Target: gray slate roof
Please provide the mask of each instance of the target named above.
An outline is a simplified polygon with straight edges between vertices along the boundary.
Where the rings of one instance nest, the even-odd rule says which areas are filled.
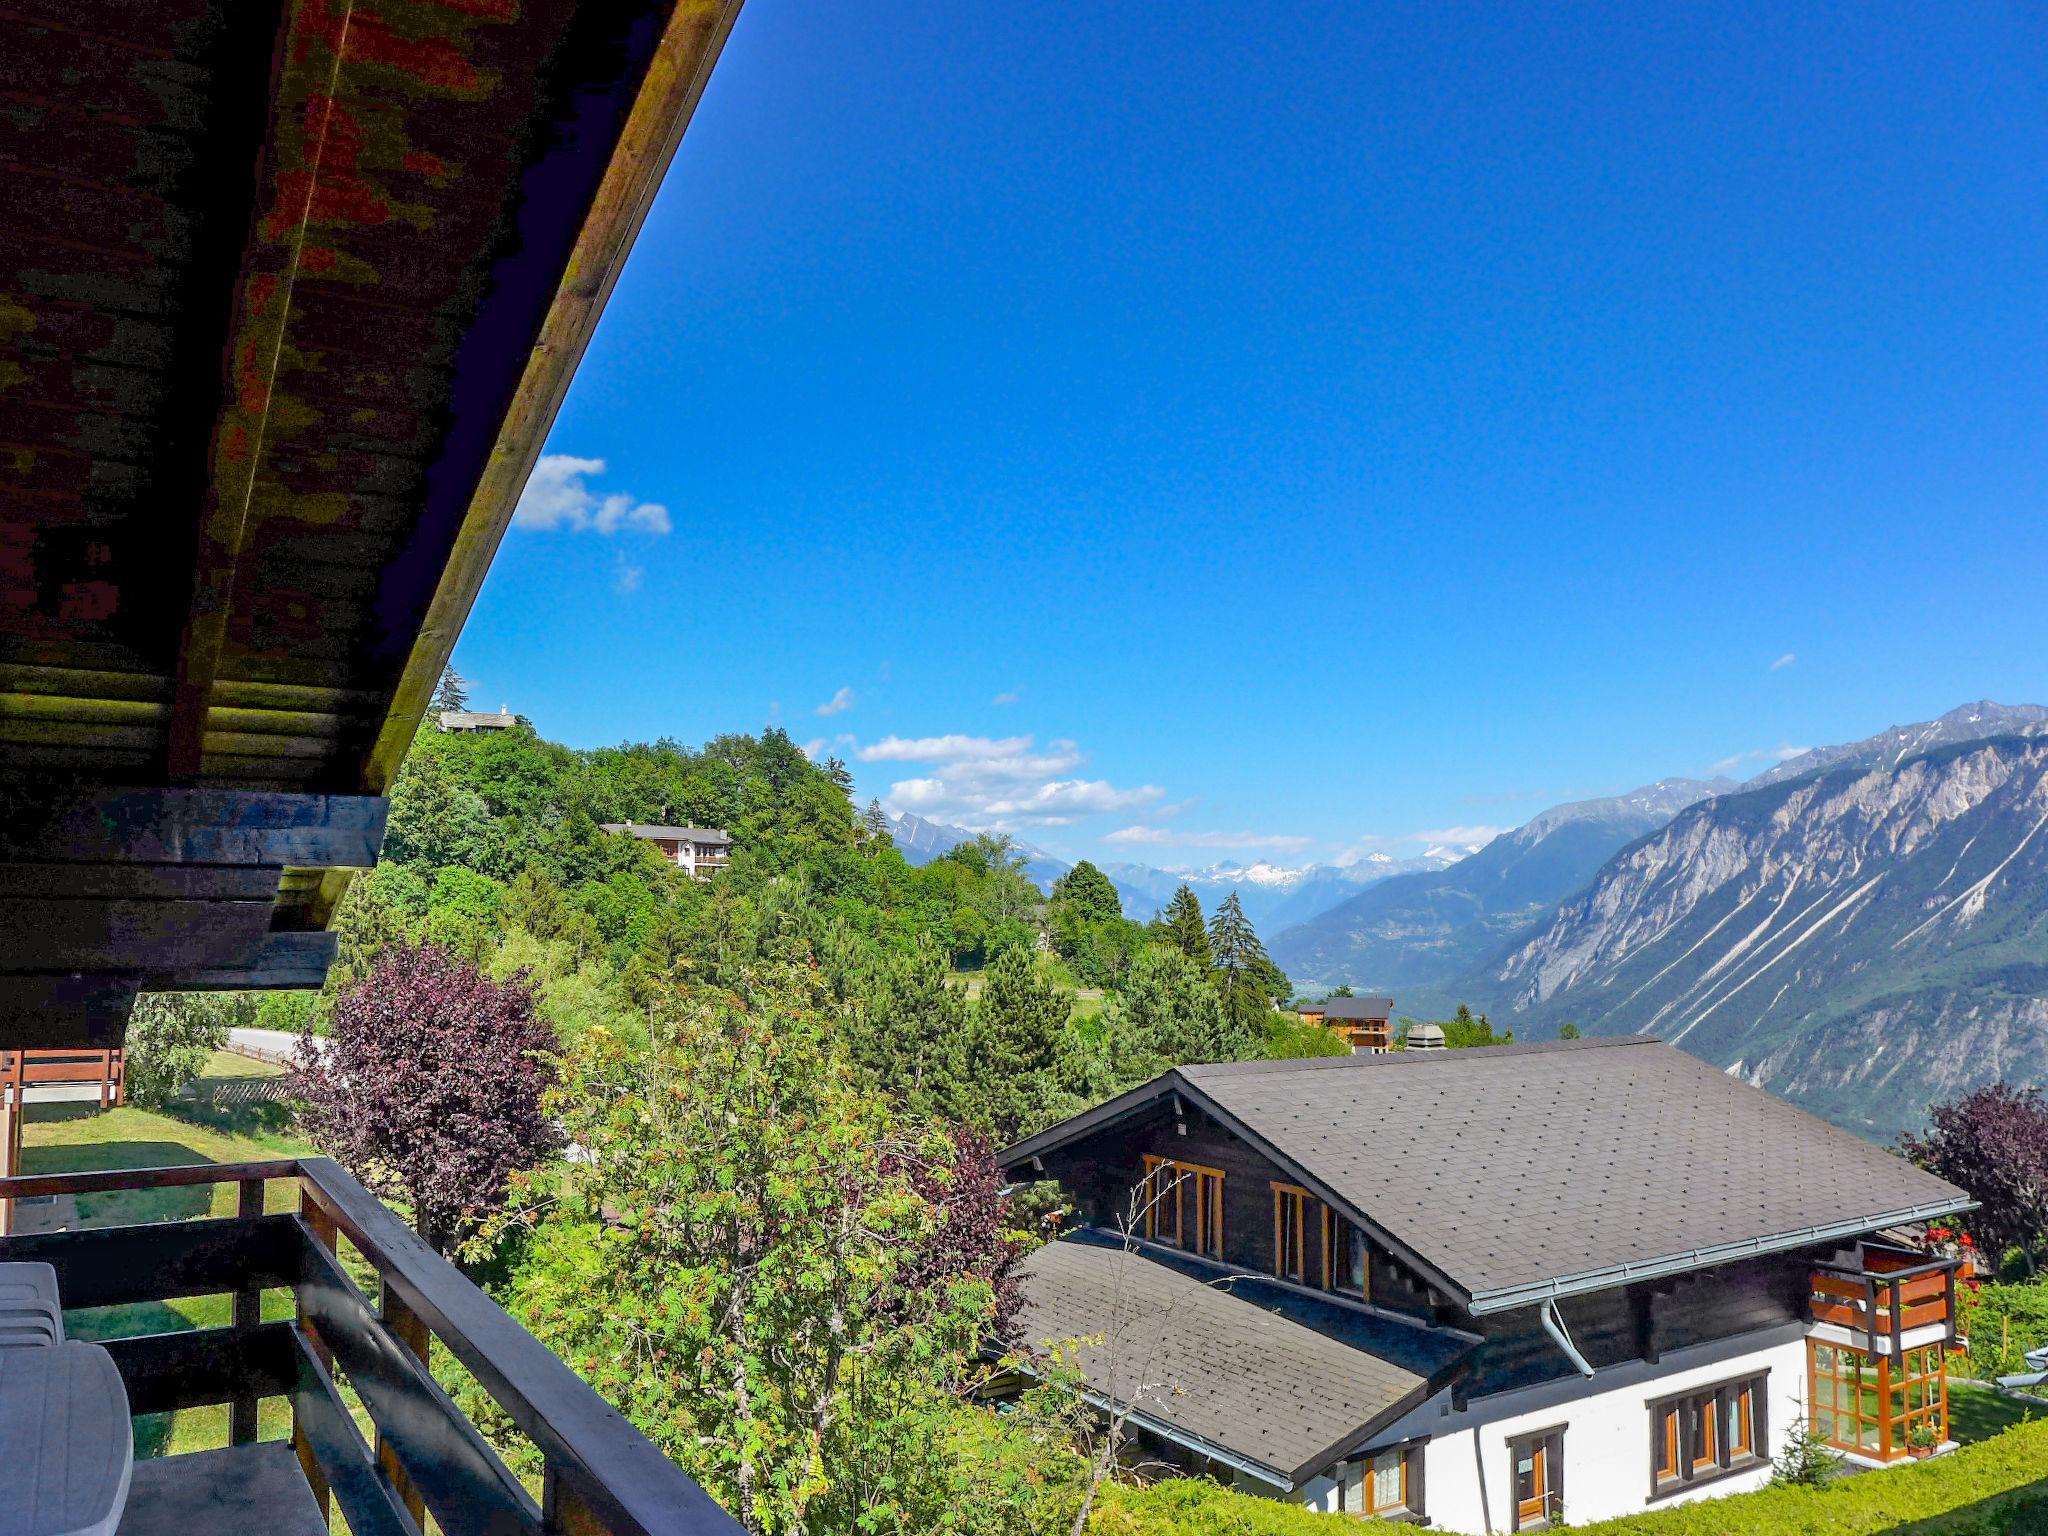
[[[601,825],[603,830],[613,833],[628,833],[636,837],[649,840],[664,839],[719,845],[730,844],[731,836],[723,830],[686,826],[673,826],[630,823]]]
[[[1178,1089],[1264,1147],[1322,1197],[1462,1292],[1475,1312],[1495,1311],[1638,1278],[1814,1244],[1969,1207],[1963,1190],[1663,1042],[1632,1036],[1458,1050],[1184,1067],[1002,1153],[1006,1168],[1144,1108],[1146,1103]]]
[[[1331,1019],[1387,1019],[1391,1016],[1394,1000],[1389,997],[1333,997],[1322,1003],[1304,1005],[1304,1011],[1321,1013]]]
[[[1070,1358],[1096,1397],[1133,1410],[1133,1420],[1240,1460],[1289,1488],[1409,1408],[1429,1390],[1429,1377],[1235,1294],[1229,1282],[1209,1283],[1185,1267],[1157,1260],[1092,1233],[1080,1233],[1029,1254],[1016,1269],[1022,1301],[1010,1338],[1030,1351],[1088,1338]],[[1432,1364],[1443,1366],[1470,1347],[1460,1343]],[[1422,1330],[1401,1329],[1440,1350],[1444,1341],[1421,1338]],[[1252,1292],[1256,1281],[1236,1282]]]

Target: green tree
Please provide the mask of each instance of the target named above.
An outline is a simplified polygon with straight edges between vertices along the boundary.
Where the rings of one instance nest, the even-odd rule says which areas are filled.
[[[806,964],[768,963],[729,991],[686,990],[657,1009],[650,1051],[593,1031],[566,1058],[564,1079],[548,1106],[589,1159],[542,1173],[514,1216],[534,1228],[508,1299],[530,1326],[757,1536],[959,1530],[983,1520],[956,1446],[974,1349],[996,1316],[995,1294],[1008,1249],[958,1239],[948,1204],[960,1178],[960,1154],[948,1136],[860,1088],[835,1050],[816,975]]]
[[[1582,1034],[1578,1026],[1571,1022],[1566,1022],[1560,1029],[1558,1039],[1563,1040],[1576,1040],[1582,1038]]]
[[[1005,951],[993,963],[974,1009],[968,1056],[977,1086],[966,1119],[1003,1147],[1051,1122],[1065,1105],[1058,1080],[1072,1008],[1071,996],[1041,975],[1029,951],[1020,947]]]
[[[468,704],[468,684],[451,665],[445,666],[431,699],[429,707],[433,713],[466,711]]]
[[[1264,1034],[1227,1015],[1207,970],[1172,947],[1155,944],[1139,955],[1122,990],[1106,999],[1099,1018],[1107,1076],[1086,1085],[1092,1096],[1106,1097],[1181,1064],[1251,1059],[1264,1055]]]
[[[1189,886],[1183,883],[1176,891],[1158,921],[1157,926],[1160,938],[1205,968],[1212,964],[1210,944],[1199,900]]]
[[[231,1028],[251,1024],[256,1009],[248,994],[231,993],[144,994],[136,999],[124,1044],[124,1078],[127,1100],[141,1108],[159,1109],[169,1102],[204,1069],[210,1053],[225,1048]]]
[[[1219,906],[1208,928],[1208,941],[1217,987],[1226,1014],[1242,1029],[1259,1029],[1264,1015],[1271,1012],[1275,997],[1286,992],[1286,978],[1273,966],[1244,911],[1235,890]]]
[[[964,1123],[973,1117],[974,1093],[967,1051],[972,1030],[971,1009],[962,990],[951,984],[945,949],[935,938],[923,936],[910,954],[893,962],[877,995],[848,1031],[851,1057],[866,1079],[912,1112]]]
[[[862,828],[870,852],[894,846],[892,829],[888,816],[877,799],[871,799],[862,815]]]
[[[1056,881],[1051,890],[1050,901],[1054,908],[1067,910],[1084,923],[1123,921],[1121,899],[1114,884],[1091,862],[1084,859]]]

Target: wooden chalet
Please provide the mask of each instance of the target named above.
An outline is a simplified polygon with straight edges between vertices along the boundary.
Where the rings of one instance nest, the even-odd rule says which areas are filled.
[[[1627,1038],[1180,1068],[1004,1151],[998,1160],[1012,1178],[1056,1180],[1072,1201],[1078,1228],[1021,1265],[1022,1305],[1010,1346],[1032,1353],[1070,1343],[1089,1399],[1127,1418],[1151,1454],[1189,1472],[1330,1511],[1391,1516],[1464,1531],[1530,1529],[1760,1486],[1799,1420],[1855,1459],[1878,1465],[1948,1441],[1945,1354],[1954,1344],[1958,1260],[1920,1249],[1905,1234],[1970,1206],[1962,1190],[1660,1042]]]
[[[1338,1033],[1355,1052],[1372,1053],[1392,1050],[1394,1041],[1392,1018],[1394,1001],[1391,997],[1332,997],[1321,1002],[1301,1004],[1295,1010],[1302,1019]]]
[[[317,986],[335,951],[329,924],[351,874],[376,860],[394,778],[593,327],[738,10],[738,1],[68,0],[0,11],[0,707],[0,1051],[118,1050],[138,991]],[[326,1532],[331,1504],[359,1536],[449,1531],[705,1533],[737,1529],[700,1490],[560,1363],[331,1161],[0,1178],[0,1198],[223,1182],[239,1188],[237,1217],[0,1239],[0,1262],[50,1266],[14,1289],[23,1306],[80,1308],[229,1293],[232,1326],[106,1342],[128,1412],[229,1404],[227,1446],[135,1465],[122,1499],[70,1530]],[[536,1501],[432,1380],[430,1356],[444,1348],[474,1376],[547,1463]],[[61,1390],[82,1343],[0,1375]],[[291,1404],[290,1442],[258,1439],[263,1400]],[[336,1261],[337,1234],[347,1234],[373,1279]],[[292,1298],[292,1319],[265,1322],[264,1293]],[[359,1422],[336,1390],[344,1378],[369,1417]]]

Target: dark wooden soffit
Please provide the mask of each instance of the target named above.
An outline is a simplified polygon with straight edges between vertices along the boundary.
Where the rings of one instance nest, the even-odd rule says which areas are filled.
[[[0,741],[8,761],[126,783],[173,782],[374,794],[386,786],[481,580],[591,330],[738,9],[736,0],[234,0],[45,0],[0,11],[0,662]]]
[[[32,796],[39,785],[374,798],[387,788],[477,592],[574,369],[736,14],[739,0],[69,0],[0,7],[0,778]],[[294,859],[274,872],[271,921],[239,953],[259,969],[278,934],[325,926],[353,860]],[[159,954],[140,950],[81,968],[62,945],[17,933],[0,938],[0,976],[61,969],[78,996],[103,990],[92,978],[162,977]],[[222,973],[211,950],[190,975]]]

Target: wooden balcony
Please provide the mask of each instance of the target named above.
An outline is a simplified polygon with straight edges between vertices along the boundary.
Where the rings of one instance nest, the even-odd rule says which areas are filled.
[[[1955,1343],[1955,1285],[1966,1259],[1927,1256],[1868,1245],[1853,1264],[1817,1264],[1811,1275],[1810,1316],[1816,1335],[1872,1355],[1899,1356],[1904,1350],[1938,1343],[1944,1346]]]
[[[227,1404],[229,1447],[138,1463],[122,1536],[191,1535],[186,1510],[236,1511],[235,1528],[276,1532],[322,1529],[337,1504],[354,1536],[420,1536],[430,1512],[440,1532],[548,1536],[738,1536],[738,1525],[604,1400],[331,1159],[0,1178],[0,1198],[237,1184],[239,1215],[23,1235],[0,1240],[0,1260],[40,1260],[54,1266],[66,1311],[223,1294],[233,1297],[231,1326],[101,1340],[115,1359],[134,1415]],[[537,1496],[509,1468],[431,1375],[436,1343],[462,1365],[538,1452],[545,1468]],[[289,1401],[291,1441],[258,1445],[258,1406],[267,1398]],[[264,1295],[290,1294],[292,1319],[263,1321]],[[361,1289],[336,1248],[346,1236],[356,1274],[374,1274],[374,1298]],[[291,1186],[283,1210],[266,1210],[279,1183]],[[345,1382],[369,1423],[352,1413],[339,1388]]]

